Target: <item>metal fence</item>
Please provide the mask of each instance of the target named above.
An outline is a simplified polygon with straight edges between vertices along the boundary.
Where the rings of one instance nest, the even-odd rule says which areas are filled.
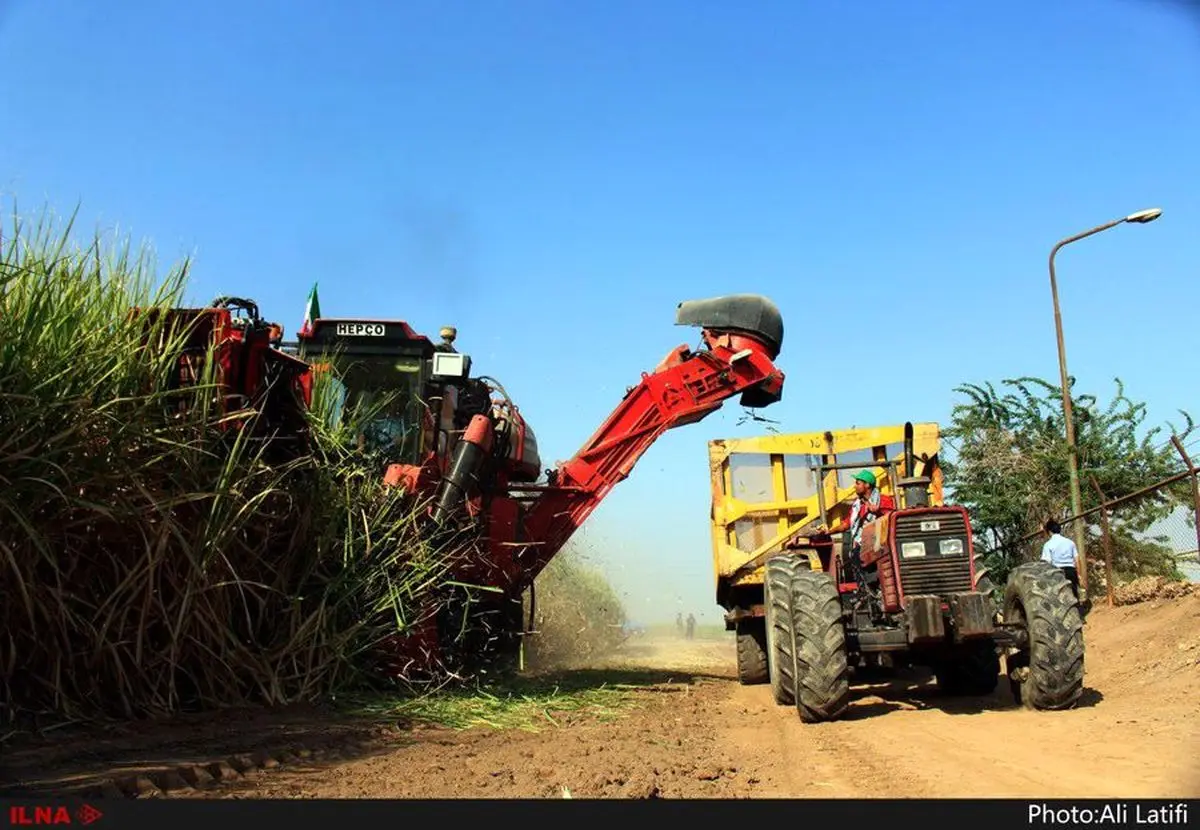
[[[1084,522],[1086,555],[1080,575],[1081,586],[1092,600],[1104,596],[1109,604],[1114,604],[1114,595],[1120,587],[1140,577],[1160,575],[1173,569],[1181,578],[1200,583],[1200,527],[1197,523],[1197,512],[1200,507],[1200,471],[1176,438],[1175,446],[1184,464],[1183,471],[1150,486],[1118,498],[1109,498],[1094,479],[1083,473],[1080,485],[1088,487],[1099,502],[1097,506],[1062,521],[1062,534],[1074,540],[1077,523]],[[1021,540],[1017,550],[1008,552],[1013,559],[1030,560],[1040,557],[1044,534],[1035,532]]]

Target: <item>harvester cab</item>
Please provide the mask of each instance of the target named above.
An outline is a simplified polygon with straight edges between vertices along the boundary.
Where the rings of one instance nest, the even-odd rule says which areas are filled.
[[[423,402],[431,377],[428,365],[434,350],[433,343],[401,321],[336,319],[319,318],[298,335],[297,354],[312,365],[318,394],[314,394],[314,403],[322,406],[321,414],[329,427],[347,427],[358,450],[388,465],[417,466],[432,442]]]
[[[458,332],[450,326],[441,328],[441,342],[436,344],[403,321],[318,318],[300,334],[297,351],[302,358],[311,361],[321,383],[328,384],[329,411],[323,413],[330,424],[350,424],[358,450],[381,461],[385,483],[423,497],[442,491],[431,514],[440,521],[459,504],[453,497],[465,489],[459,464],[451,464],[462,441],[490,452],[502,443],[507,479],[534,480],[541,470],[535,438],[499,385],[488,378],[471,378],[472,358],[453,347]],[[448,494],[449,483],[459,485]]]
[[[715,497],[713,519],[719,603],[727,609],[727,626],[737,631],[739,675],[743,683],[770,683],[777,703],[795,706],[804,722],[838,719],[849,708],[851,675],[876,666],[927,666],[948,695],[988,695],[999,684],[1000,654],[1005,653],[1011,691],[1017,700],[1035,709],[1058,709],[1072,707],[1081,695],[1083,663],[1082,623],[1073,594],[1061,572],[1040,561],[1016,567],[1000,597],[977,550],[967,509],[943,503],[935,424],[710,442]],[[847,519],[855,496],[848,478],[863,468],[874,470],[882,492],[896,500],[896,510],[864,525],[856,548]],[[758,479],[772,495],[756,504],[738,498],[738,479],[730,462],[745,454],[765,454],[770,459]]]

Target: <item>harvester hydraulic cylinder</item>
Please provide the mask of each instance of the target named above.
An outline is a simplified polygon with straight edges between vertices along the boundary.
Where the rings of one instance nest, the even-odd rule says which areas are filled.
[[[443,479],[435,504],[432,519],[439,525],[445,523],[459,507],[465,497],[468,485],[480,467],[490,448],[492,428],[490,420],[486,416],[476,415],[471,421],[456,447],[448,470]]]

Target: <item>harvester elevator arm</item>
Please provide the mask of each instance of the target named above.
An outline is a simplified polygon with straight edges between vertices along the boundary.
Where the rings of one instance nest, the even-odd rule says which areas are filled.
[[[697,352],[682,344],[670,353],[652,373],[646,373],[577,453],[550,474],[550,485],[530,503],[523,520],[524,538],[533,542],[525,554],[517,558],[519,587],[527,587],[617,484],[628,477],[637,461],[665,431],[699,421],[716,410],[729,398],[741,393],[743,406],[762,407],[781,400],[784,375],[773,363],[782,346],[783,325],[778,310],[768,299],[754,295],[738,295],[679,304],[676,324],[701,326],[704,348]]]

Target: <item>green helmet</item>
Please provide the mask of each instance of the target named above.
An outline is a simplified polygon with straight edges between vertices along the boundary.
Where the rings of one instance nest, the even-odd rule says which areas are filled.
[[[854,476],[855,480],[862,481],[872,486],[873,487],[877,485],[876,475],[868,470],[862,470]]]

